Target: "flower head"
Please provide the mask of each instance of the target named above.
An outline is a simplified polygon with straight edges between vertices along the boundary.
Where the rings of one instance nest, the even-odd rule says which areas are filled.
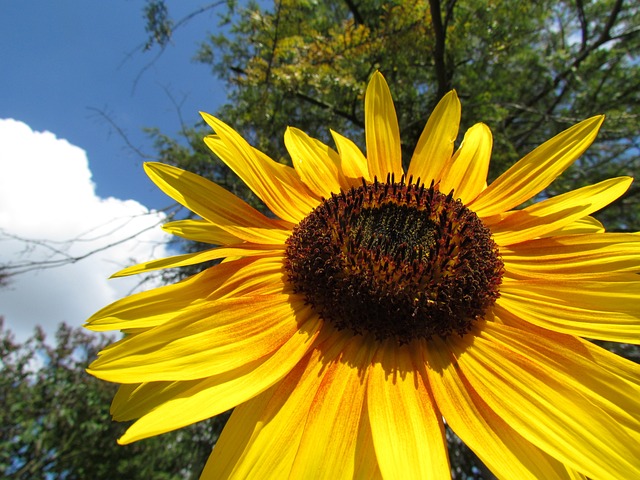
[[[620,197],[632,182],[628,177],[615,178],[517,208],[535,197],[582,154],[595,137],[603,117],[587,119],[536,148],[488,186],[486,180],[492,145],[491,133],[483,123],[471,127],[454,154],[461,107],[454,91],[444,96],[429,119],[406,172],[403,168],[398,123],[388,87],[381,74],[375,73],[365,96],[366,157],[352,141],[332,131],[337,151],[291,127],[284,133],[293,168],[275,162],[255,149],[222,121],[205,114],[204,119],[216,132],[204,141],[263,201],[276,218],[265,216],[216,184],[175,167],[154,163],[144,165],[149,176],[163,191],[202,218],[168,223],[166,231],[217,246],[209,250],[145,263],[120,271],[119,276],[222,259],[221,263],[179,283],[127,297],[99,311],[87,323],[92,330],[123,330],[125,337],[102,352],[89,371],[97,377],[122,384],[111,409],[116,420],[138,419],[119,441],[127,443],[188,425],[236,407],[203,472],[204,478],[446,478],[451,475],[443,429],[446,423],[499,478],[629,478],[640,476],[640,367],[582,338],[638,343],[640,336],[640,235],[607,233],[591,214]]]

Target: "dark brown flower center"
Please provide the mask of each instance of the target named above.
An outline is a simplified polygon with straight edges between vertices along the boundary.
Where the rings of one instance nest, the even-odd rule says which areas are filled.
[[[321,204],[295,227],[287,242],[286,269],[295,292],[302,294],[319,315],[339,329],[349,329],[358,334],[371,333],[378,339],[395,338],[401,344],[416,338],[446,337],[454,333],[462,335],[469,331],[473,322],[482,316],[499,296],[498,289],[503,275],[503,264],[489,230],[476,215],[459,201],[418,183],[396,183],[389,179],[385,184],[376,182],[333,195]]]

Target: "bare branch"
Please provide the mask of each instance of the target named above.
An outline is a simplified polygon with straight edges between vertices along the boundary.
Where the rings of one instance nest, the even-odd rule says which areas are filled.
[[[165,33],[166,38],[162,41],[158,42],[160,49],[153,59],[142,68],[134,80],[132,88],[134,92],[143,74],[155,64],[163,54],[172,37],[175,31],[186,25],[191,20],[195,17],[200,15],[206,12],[227,4],[227,0],[220,0],[218,1],[204,5],[183,17],[174,24],[170,31]],[[148,51],[151,47],[148,41],[139,45],[125,57],[125,60],[131,58],[134,53]]]
[[[446,8],[446,12],[443,24],[444,31],[446,32],[447,29],[449,24],[453,21],[453,14],[456,3],[456,0],[448,0],[447,3]]]
[[[129,138],[126,132],[120,127],[110,115],[105,111],[96,107],[86,107],[91,111],[95,112],[96,115],[101,118],[109,124],[115,131],[118,135],[125,143],[129,149],[130,149],[137,155],[144,159],[153,159],[153,156],[145,153],[133,144]]]
[[[22,251],[20,255],[24,256],[38,250],[44,254],[44,258],[36,260],[13,261],[0,266],[0,271],[5,278],[30,272],[54,268],[76,263],[104,251],[137,238],[143,233],[157,228],[160,224],[164,223],[166,219],[159,219],[151,225],[112,241],[107,244],[81,254],[70,254],[71,247],[78,244],[95,242],[105,238],[109,238],[137,218],[158,214],[157,210],[143,214],[127,217],[124,222],[114,223],[124,219],[113,219],[102,225],[93,228],[71,239],[61,240],[50,240],[24,237],[10,233],[4,229],[0,229],[0,241],[19,241],[22,245]],[[162,210],[171,219],[181,207],[175,204]],[[98,231],[115,223],[115,225],[97,235],[93,235],[94,231]]]
[[[311,104],[330,111],[336,115],[350,121],[354,125],[361,128],[364,128],[364,123],[360,120],[352,113],[346,112],[338,109],[334,106],[308,96],[305,94],[298,91],[294,92],[295,96]]]
[[[601,33],[595,41],[590,45],[583,47],[575,57],[572,62],[568,64],[566,68],[558,73],[554,78],[553,82],[531,98],[526,102],[526,106],[530,107],[536,104],[543,98],[551,92],[555,91],[561,82],[565,81],[592,53],[605,44],[613,39],[610,34],[611,30],[615,24],[617,17],[621,10],[623,0],[617,0],[611,11],[606,23]],[[504,121],[507,127],[515,120],[515,116],[512,115]]]

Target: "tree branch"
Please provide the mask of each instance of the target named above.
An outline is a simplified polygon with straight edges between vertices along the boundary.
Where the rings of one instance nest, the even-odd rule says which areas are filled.
[[[354,19],[355,25],[360,25],[364,23],[364,21],[362,17],[353,1],[349,0],[345,0],[345,2],[349,10],[352,14]]]
[[[623,0],[617,0],[613,7],[605,25],[600,35],[590,46],[582,48],[571,63],[555,77],[551,85],[544,88],[537,94],[525,103],[525,107],[530,107],[538,103],[544,97],[557,88],[559,84],[575,71],[590,54],[606,43],[612,40],[610,32],[614,25],[618,15],[621,11]],[[507,127],[515,120],[515,116],[513,114],[504,121]]]
[[[450,89],[450,83],[448,78],[445,60],[445,45],[446,33],[443,26],[440,1],[438,0],[429,0],[430,9],[435,38],[434,59],[435,69],[437,84],[437,96],[436,101],[439,101]]]
[[[583,0],[576,0],[576,5],[578,12],[578,17],[580,25],[581,33],[581,50],[585,49],[587,45],[588,35],[588,25],[585,14],[584,9]]]
[[[334,106],[323,101],[311,97],[304,93],[297,91],[293,91],[292,94],[296,97],[308,103],[326,110],[330,111],[336,115],[349,121],[359,128],[364,128],[364,123],[357,118],[354,113],[340,110]],[[239,75],[246,75],[246,71],[242,68],[237,66],[231,66],[230,70]],[[358,103],[355,101],[354,105]]]

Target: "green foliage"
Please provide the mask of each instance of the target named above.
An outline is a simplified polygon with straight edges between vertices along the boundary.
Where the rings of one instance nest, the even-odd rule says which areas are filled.
[[[499,2],[488,0],[368,2],[282,0],[266,10],[254,3],[238,10],[229,27],[232,34],[210,35],[197,56],[228,84],[230,102],[216,114],[243,134],[252,144],[280,161],[287,161],[282,136],[287,124],[295,126],[329,143],[329,127],[354,138],[363,147],[363,91],[372,72],[379,69],[388,80],[395,99],[407,161],[434,104],[448,90],[455,87],[463,102],[462,132],[478,120],[487,123],[494,133],[494,151],[490,176],[494,178],[527,152],[564,129],[595,114],[605,113],[608,117],[595,146],[546,193],[551,195],[617,175],[632,175],[640,171],[637,128],[640,111],[639,69],[640,8],[619,0],[575,2]],[[611,229],[640,230],[640,189],[634,186],[626,197],[599,215]]]
[[[639,171],[638,120],[640,113],[640,28],[640,7],[622,0],[499,2],[492,0],[370,1],[362,2],[346,1],[280,0],[273,3],[249,3],[240,7],[230,4],[222,17],[222,24],[202,44],[195,59],[210,66],[213,73],[227,83],[229,102],[214,113],[257,147],[281,163],[290,162],[283,144],[284,129],[290,124],[331,145],[329,128],[344,133],[364,148],[363,94],[372,72],[380,69],[391,86],[400,123],[406,164],[431,110],[445,92],[455,87],[464,104],[460,140],[466,128],[479,121],[487,123],[495,136],[490,178],[494,178],[523,155],[561,131],[590,116],[603,113],[608,117],[594,146],[544,193],[553,195],[614,176],[635,175]],[[198,139],[209,131],[199,126],[187,135],[188,147],[171,155],[161,148],[161,157],[222,182],[229,189],[243,193],[237,178],[220,162],[211,162]],[[597,215],[611,230],[640,231],[640,187],[634,185],[624,198]],[[159,18],[149,17],[150,42],[171,21],[163,1],[149,1],[147,11],[161,11]],[[253,204],[260,203],[245,189],[244,193]]]
[[[0,319],[0,403],[4,406],[0,411],[0,477],[17,479],[56,478],[73,480],[126,478],[131,479],[159,479],[163,480],[197,478],[220,432],[226,417],[222,416],[158,437],[123,446],[116,445],[116,439],[122,435],[128,425],[110,421],[109,406],[117,387],[87,375],[84,368],[111,340],[90,334],[80,328],[76,329],[61,324],[57,333],[55,347],[46,343],[43,333],[39,330],[24,344],[16,343],[10,331],[5,330]]]

